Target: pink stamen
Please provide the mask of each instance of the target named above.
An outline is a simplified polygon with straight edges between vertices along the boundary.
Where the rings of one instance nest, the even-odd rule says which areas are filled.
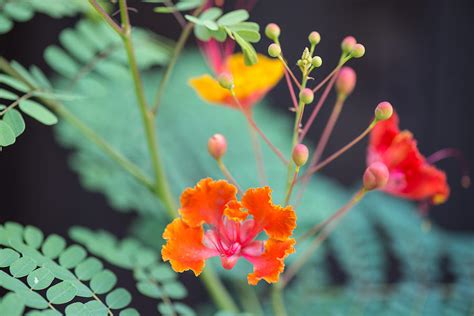
[[[462,174],[461,181],[461,185],[466,189],[470,187],[471,182],[469,165],[463,153],[459,150],[455,148],[447,148],[439,150],[431,155],[426,159],[428,163],[433,164],[439,161],[443,160],[447,158],[455,158],[460,163],[461,173]]]

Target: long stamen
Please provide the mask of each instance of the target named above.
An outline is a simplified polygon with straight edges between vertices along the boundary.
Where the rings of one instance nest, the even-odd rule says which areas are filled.
[[[448,158],[455,158],[460,163],[461,173],[462,174],[461,181],[461,185],[466,189],[470,187],[471,182],[470,173],[470,169],[467,161],[463,153],[459,150],[455,148],[446,148],[438,151],[434,153],[427,158],[427,162],[433,164],[441,160]]]

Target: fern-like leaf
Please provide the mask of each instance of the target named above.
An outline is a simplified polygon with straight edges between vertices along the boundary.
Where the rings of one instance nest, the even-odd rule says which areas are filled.
[[[168,265],[164,264],[158,256],[155,250],[144,245],[139,241],[132,238],[128,238],[121,240],[117,240],[115,236],[105,231],[99,231],[95,232],[86,228],[76,227],[70,230],[70,237],[77,242],[83,245],[93,254],[112,264],[133,272],[137,288],[140,293],[153,299],[158,299],[161,301],[157,306],[157,310],[164,315],[179,315],[188,316],[195,315],[194,310],[182,303],[173,301],[184,299],[187,295],[187,290],[177,279],[177,274],[170,269]]]
[[[126,310],[131,301],[131,294],[123,288],[115,288],[117,281],[115,274],[109,270],[104,269],[102,263],[97,259],[88,255],[85,249],[78,245],[67,246],[66,241],[58,235],[50,235],[45,237],[41,231],[35,227],[29,226],[25,227],[16,223],[8,222],[0,226],[0,286],[8,292],[0,301],[0,315],[21,315],[28,310],[28,314],[47,315],[62,315],[61,310],[67,315],[107,315],[114,311]],[[137,312],[130,308],[128,312]]]

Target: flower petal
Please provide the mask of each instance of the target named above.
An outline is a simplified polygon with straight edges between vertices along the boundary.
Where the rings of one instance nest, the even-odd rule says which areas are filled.
[[[228,202],[236,200],[236,196],[237,190],[234,186],[223,180],[215,181],[209,178],[207,178],[198,182],[198,184],[193,188],[189,188],[184,191],[181,196],[181,208],[179,211],[184,222],[190,226],[194,227],[199,226],[205,223],[216,226],[221,221],[225,206]]]
[[[264,229],[268,236],[271,238],[279,240],[284,240],[291,236],[296,226],[296,215],[291,206],[283,207],[273,204],[271,200],[271,190],[268,186],[262,188],[250,189],[246,191],[242,199],[242,202],[244,206],[253,217],[256,223],[255,228],[256,232]]]
[[[183,272],[191,269],[197,277],[202,271],[205,265],[205,259],[218,255],[217,251],[204,246],[202,242],[204,234],[202,227],[190,227],[180,219],[174,219],[166,228],[163,234],[163,238],[168,241],[162,248],[162,257],[164,261],[170,261],[172,269],[177,272]]]
[[[207,74],[201,76],[190,79],[189,84],[191,85],[201,98],[210,103],[217,104],[226,104],[230,101],[229,105],[233,104],[231,97],[231,95],[229,91],[221,87],[219,83],[214,78]]]
[[[283,241],[272,239],[268,239],[265,244],[265,252],[260,256],[256,257],[252,257],[244,254],[243,256],[254,265],[254,271],[248,275],[248,284],[255,285],[262,279],[269,283],[273,283],[278,282],[280,273],[284,271],[284,260],[287,256],[295,251],[294,247],[295,241],[294,239],[287,239]]]
[[[224,215],[228,218],[236,222],[240,222],[246,219],[249,213],[243,210],[243,206],[240,202],[236,201],[230,201],[226,206],[224,210]]]

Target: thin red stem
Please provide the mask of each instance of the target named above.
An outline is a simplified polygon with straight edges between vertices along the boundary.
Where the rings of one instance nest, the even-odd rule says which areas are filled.
[[[263,156],[262,151],[256,131],[249,122],[248,127],[249,125],[249,131],[251,138],[256,161],[257,171],[259,179],[259,181],[261,185],[265,185],[267,183],[264,164]],[[251,114],[247,114],[251,117],[253,117],[253,115]]]
[[[299,109],[298,108],[298,103],[294,89],[293,84],[292,86],[291,80],[289,74],[289,73],[285,68],[285,76],[287,85],[289,89],[290,94],[293,104],[295,110]]]
[[[284,66],[286,70],[290,75],[294,82],[297,86],[300,90],[301,89],[301,85],[300,83],[292,71],[288,66],[286,62],[282,56],[280,56],[279,59],[282,63]]]

